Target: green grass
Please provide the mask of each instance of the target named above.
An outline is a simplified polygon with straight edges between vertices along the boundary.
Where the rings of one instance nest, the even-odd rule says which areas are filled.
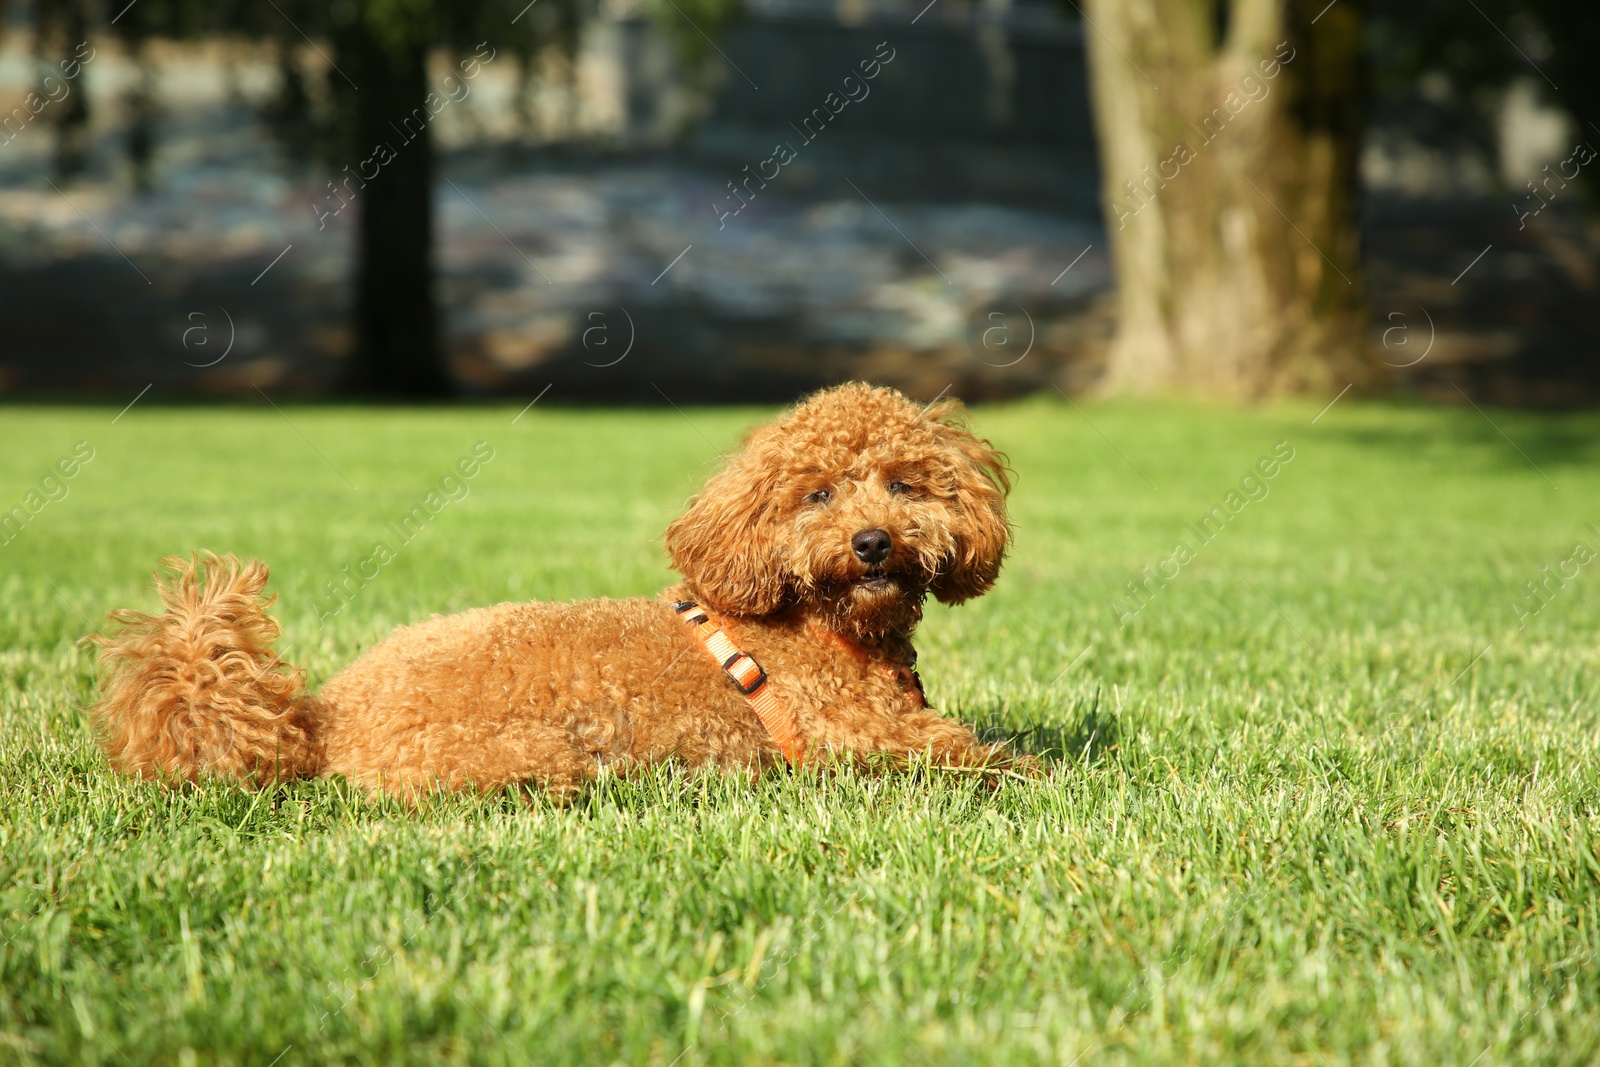
[[[1045,753],[1052,776],[988,791],[951,775],[719,777],[664,772],[596,787],[569,809],[506,797],[445,799],[413,815],[328,780],[251,794],[221,783],[177,792],[110,774],[78,709],[92,695],[93,660],[73,642],[111,607],[152,604],[147,574],[159,555],[207,546],[270,560],[289,657],[320,682],[395,624],[495,600],[648,594],[668,581],[659,531],[757,411],[583,413],[545,407],[416,412],[294,408],[223,410],[0,408],[0,512],[13,506],[80,439],[97,454],[0,554],[0,1061],[98,1063],[903,1063],[1587,1063],[1600,1056],[1600,768],[1595,717],[1599,560],[1520,627],[1512,606],[1523,584],[1600,537],[1600,418],[1489,412],[1516,447],[1476,412],[1361,406],[1346,400],[1311,425],[1319,404],[1234,413],[1165,405],[1072,408],[1042,401],[979,411],[979,426],[1013,457],[1016,549],[995,593],[960,609],[931,608],[919,645],[931,698]],[[479,439],[495,447],[495,459],[348,607],[318,626],[322,584],[353,563]],[[1295,459],[1126,626],[1109,602],[1281,440]]]

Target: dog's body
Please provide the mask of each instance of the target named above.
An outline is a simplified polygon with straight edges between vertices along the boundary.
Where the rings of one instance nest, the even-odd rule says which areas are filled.
[[[408,785],[443,784],[481,787],[536,780],[557,788],[579,784],[602,766],[678,759],[692,765],[765,766],[783,761],[777,745],[736,688],[666,601],[637,599],[566,604],[505,604],[402,628],[327,684],[317,696],[326,716],[322,770],[373,786],[401,784],[392,780],[400,767]],[[968,729],[922,709],[919,693],[894,668],[838,643],[801,612],[792,611],[730,625],[739,646],[764,667],[781,703],[793,710],[802,736],[822,748],[842,752],[873,750],[916,752],[932,748],[937,758],[955,759],[978,742]],[[531,644],[542,650],[533,670],[526,651]],[[688,589],[680,587],[667,595],[688,600]],[[548,635],[565,635],[552,646]]]
[[[759,430],[668,530],[667,546],[685,580],[655,599],[503,604],[400,628],[312,694],[270,651],[279,627],[264,611],[265,565],[214,557],[179,565],[179,579],[162,587],[165,614],[113,613],[122,631],[99,639],[108,665],[102,701],[95,708],[114,765],[124,770],[190,778],[209,773],[256,780],[335,774],[410,798],[435,787],[491,789],[524,782],[565,793],[600,770],[664,761],[758,769],[786,760],[785,748],[674,604],[692,601],[761,667],[805,754],[925,753],[943,764],[981,766],[1003,761],[1003,749],[981,744],[969,728],[925,708],[910,641],[926,592],[955,603],[985,591],[997,575],[1008,534],[1003,507],[1005,479],[999,454],[952,421],[954,405],[924,411],[890,390],[851,385],[817,394],[777,424]]]

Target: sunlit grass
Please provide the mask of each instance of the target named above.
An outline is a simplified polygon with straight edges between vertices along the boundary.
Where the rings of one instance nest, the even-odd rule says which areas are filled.
[[[0,1061],[238,1063],[932,1063],[1591,1062],[1600,1050],[1600,889],[1597,560],[1530,601],[1524,587],[1600,540],[1600,418],[1435,411],[1343,403],[1312,423],[1320,404],[1231,413],[1179,406],[1085,406],[1040,402],[980,410],[976,421],[1013,459],[1016,549],[995,593],[960,609],[931,608],[918,648],[932,700],[1045,755],[1052,776],[990,790],[951,775],[715,777],[665,772],[597,786],[568,809],[508,797],[440,799],[414,814],[323,781],[251,795],[222,783],[176,792],[109,773],[77,708],[90,697],[94,664],[74,643],[114,606],[151,606],[148,572],[160,555],[206,547],[270,561],[287,656],[320,682],[395,624],[494,600],[648,594],[669,581],[659,531],[759,411],[580,412],[548,407],[412,412],[311,408],[222,410],[0,409],[0,516],[27,498],[80,440],[95,451],[0,552]],[[391,527],[483,441],[494,455],[408,544]],[[1186,532],[1283,441],[1294,455],[1208,542]],[[345,604],[325,586],[387,539],[396,558]],[[1186,535],[1193,556],[1133,614],[1125,583],[1160,569]]]

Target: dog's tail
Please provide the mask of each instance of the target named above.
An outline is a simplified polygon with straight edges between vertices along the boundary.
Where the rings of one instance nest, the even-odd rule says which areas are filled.
[[[262,597],[269,570],[260,560],[242,564],[234,557],[202,553],[189,560],[170,556],[161,562],[174,573],[155,576],[164,612],[152,615],[130,610],[112,611],[107,632],[84,638],[101,648],[101,698],[91,709],[111,764],[119,770],[147,776],[193,780],[209,775],[235,778],[251,784],[316,775],[322,763],[318,704],[305,693],[303,672],[284,665],[270,648],[281,628],[266,611],[273,598]]]

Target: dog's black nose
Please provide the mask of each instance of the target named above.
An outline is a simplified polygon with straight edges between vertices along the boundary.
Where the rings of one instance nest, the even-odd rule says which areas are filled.
[[[883,529],[873,529],[856,533],[851,540],[852,549],[856,557],[865,564],[874,565],[882,562],[888,557],[892,544],[890,536]]]

